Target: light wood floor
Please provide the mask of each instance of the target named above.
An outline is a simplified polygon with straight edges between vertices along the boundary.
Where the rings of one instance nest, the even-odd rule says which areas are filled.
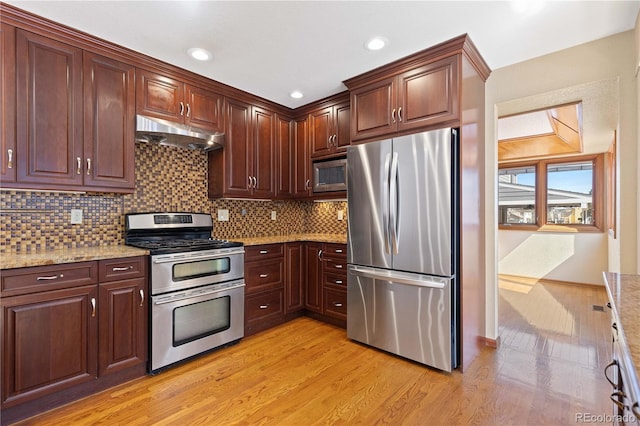
[[[498,349],[485,348],[465,373],[443,373],[349,341],[344,330],[304,317],[243,340],[240,344],[218,351],[152,377],[145,377],[22,422],[30,425],[75,424],[132,425],[250,425],[363,424],[428,425],[453,424],[500,425],[576,424],[579,413],[605,415],[611,412],[608,396],[611,391],[601,372],[610,357],[608,313],[593,311],[592,305],[605,305],[605,289],[548,283],[529,283],[506,278],[500,281],[500,345]]]

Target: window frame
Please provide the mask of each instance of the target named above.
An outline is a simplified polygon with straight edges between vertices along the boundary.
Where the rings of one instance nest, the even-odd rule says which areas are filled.
[[[604,232],[605,218],[607,214],[605,207],[605,153],[588,155],[548,158],[530,161],[498,163],[498,170],[521,167],[534,167],[536,172],[535,187],[535,208],[536,220],[534,224],[505,224],[499,223],[501,217],[498,217],[498,230],[513,230],[565,232]],[[593,208],[594,224],[547,224],[547,213],[548,209],[547,200],[548,189],[547,184],[547,174],[548,166],[553,164],[581,162],[582,161],[589,161],[593,162],[592,185]],[[498,204],[499,202],[499,189],[498,191]]]

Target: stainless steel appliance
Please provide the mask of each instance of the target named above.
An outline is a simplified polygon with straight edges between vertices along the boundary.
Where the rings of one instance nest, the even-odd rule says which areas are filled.
[[[457,189],[457,133],[455,129],[443,129],[348,147],[348,298],[347,333],[350,338],[448,372],[457,367],[459,357],[457,341],[458,327],[457,236],[458,232]]]
[[[313,163],[313,175],[314,179],[313,186],[313,192],[346,191],[347,189],[347,161],[346,157],[340,157],[340,158],[328,160],[315,160]]]
[[[125,244],[150,250],[150,291],[151,297],[150,320],[150,371],[154,373],[174,363],[224,345],[236,342],[244,336],[244,249],[242,243],[211,239],[213,224],[211,215],[193,213],[147,213],[143,214],[126,214],[125,219]]]

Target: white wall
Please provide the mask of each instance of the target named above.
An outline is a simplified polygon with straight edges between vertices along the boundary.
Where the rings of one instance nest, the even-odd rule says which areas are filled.
[[[493,71],[487,82],[486,91],[486,186],[487,274],[487,338],[497,338],[497,302],[498,298],[497,277],[499,265],[515,275],[544,273],[547,278],[577,282],[602,283],[598,272],[609,268],[609,246],[619,245],[621,272],[636,273],[640,264],[637,251],[638,203],[636,191],[638,158],[636,120],[637,116],[636,97],[634,31],[629,31]],[[618,171],[620,184],[619,188],[618,231],[613,244],[609,244],[607,234],[523,233],[516,231],[500,231],[509,234],[499,240],[497,228],[497,192],[496,183],[497,161],[496,122],[498,116],[508,112],[524,112],[533,105],[540,107],[553,106],[557,100],[590,95],[593,87],[607,87],[607,97],[615,104],[612,110],[618,112],[617,123],[613,123],[611,131],[617,130],[619,155]],[[543,252],[532,256],[528,248],[549,247],[561,241],[564,261],[553,265]],[[538,267],[528,268],[527,263],[535,263]],[[495,237],[489,237],[492,229]]]

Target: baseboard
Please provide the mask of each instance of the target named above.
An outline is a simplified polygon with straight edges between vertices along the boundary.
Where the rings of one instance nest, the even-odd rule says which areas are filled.
[[[492,348],[498,348],[500,344],[500,339],[499,335],[496,339],[492,339],[484,337],[478,336],[478,339],[479,343]]]

